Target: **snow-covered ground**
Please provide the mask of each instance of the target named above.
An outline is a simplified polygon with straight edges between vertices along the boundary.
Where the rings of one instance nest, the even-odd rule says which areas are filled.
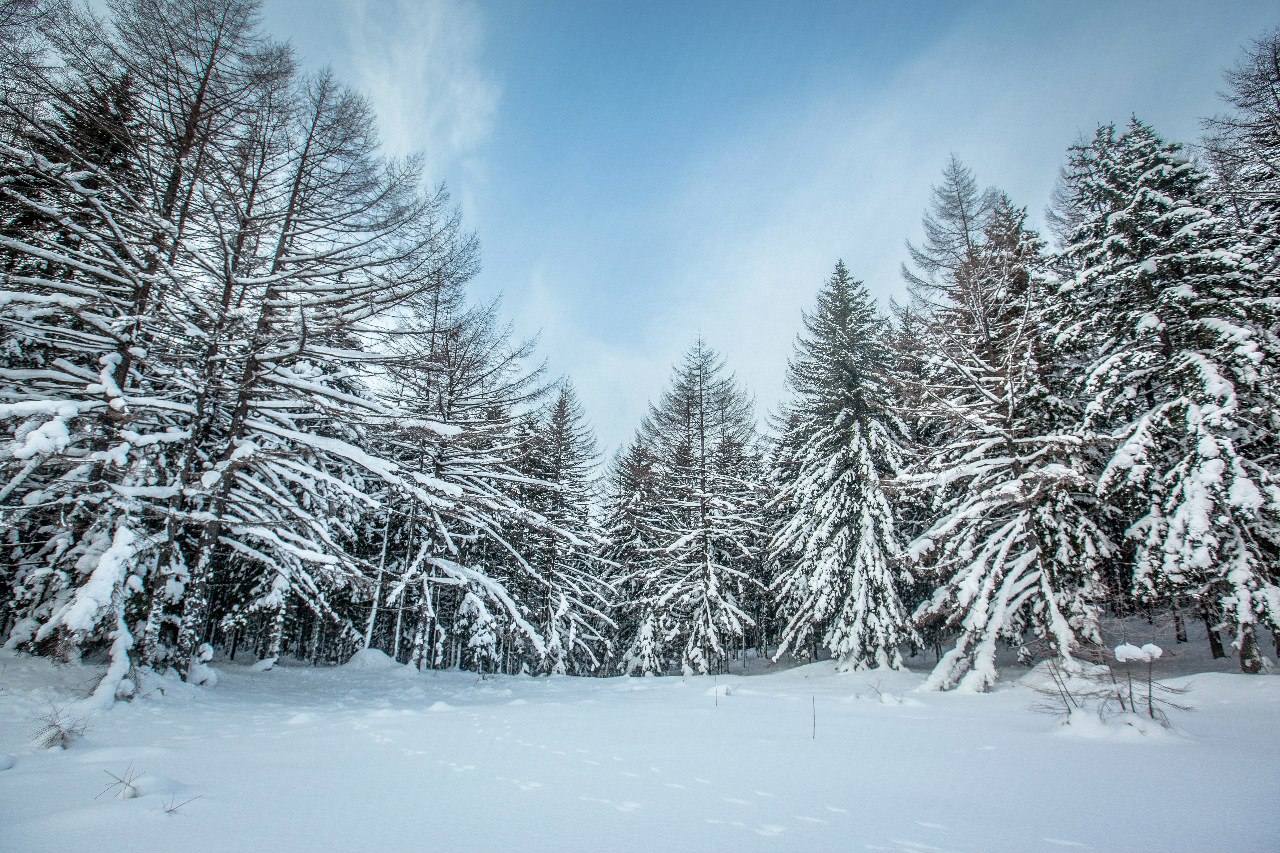
[[[485,678],[458,672],[419,674],[372,654],[342,668],[281,667],[269,673],[222,661],[216,688],[169,684],[167,691],[92,715],[86,736],[67,750],[39,750],[30,742],[41,713],[84,695],[98,668],[64,666],[6,653],[0,660],[0,807],[0,850],[18,853],[97,851],[530,851],[901,850],[916,851],[1263,851],[1280,849],[1280,739],[1276,735],[1280,678],[1215,672],[1176,677],[1196,711],[1175,716],[1178,730],[1141,735],[1129,726],[1066,726],[1028,709],[1037,698],[1012,669],[997,690],[987,695],[916,693],[924,673],[838,673],[826,662],[761,675],[655,679]],[[135,779],[128,799],[110,775]]]

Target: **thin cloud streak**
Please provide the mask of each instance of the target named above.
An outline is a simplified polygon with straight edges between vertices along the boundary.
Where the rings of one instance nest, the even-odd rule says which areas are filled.
[[[476,184],[484,180],[482,148],[490,138],[501,101],[501,87],[483,66],[484,16],[474,4],[457,0],[433,0],[430,4],[405,0],[348,0],[351,61],[357,87],[368,95],[377,114],[387,149],[396,155],[422,154],[427,175],[436,180],[447,177],[456,197],[466,211],[477,207],[479,200]]]

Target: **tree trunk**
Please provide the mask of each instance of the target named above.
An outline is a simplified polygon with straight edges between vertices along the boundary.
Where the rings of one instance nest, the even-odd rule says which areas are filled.
[[[1220,659],[1225,657],[1226,655],[1222,642],[1215,628],[1207,606],[1202,604],[1200,610],[1201,615],[1204,622],[1213,659]]]
[[[383,531],[380,559],[370,611],[367,622],[364,638],[364,649],[370,648],[374,629],[378,613],[387,555],[390,515],[388,512],[388,518]]]
[[[287,610],[287,601],[282,601],[272,616],[267,640],[262,659],[274,662],[278,659],[281,653],[283,636]]]
[[[206,524],[199,541],[198,550],[199,555],[193,568],[187,586],[177,644],[178,669],[185,679],[190,673],[193,664],[198,663],[196,653],[201,641],[209,611],[210,575],[212,571],[212,558],[215,541],[211,524]]]
[[[1256,674],[1262,671],[1262,658],[1257,641],[1255,627],[1251,625],[1244,625],[1240,631],[1239,659],[1241,671],[1248,674]]]

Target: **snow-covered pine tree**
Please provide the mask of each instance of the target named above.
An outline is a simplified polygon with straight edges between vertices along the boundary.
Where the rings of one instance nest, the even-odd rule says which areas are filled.
[[[810,641],[819,641],[845,668],[902,667],[901,645],[916,638],[898,591],[905,563],[886,486],[900,472],[906,428],[895,412],[887,329],[864,285],[852,278],[841,261],[817,296],[815,311],[804,315],[805,332],[799,336],[787,374],[793,398],[787,405],[778,454],[790,463],[780,466],[775,499],[782,518],[770,545],[781,571],[771,584],[785,624],[776,654],[806,650]]]
[[[618,668],[625,674],[660,675],[666,668],[660,639],[666,632],[650,602],[644,598],[646,580],[655,567],[664,528],[660,515],[658,467],[656,458],[637,437],[627,449],[616,457],[607,476],[604,527],[605,544],[604,555],[610,564],[609,579],[613,594],[611,613],[619,643]]]
[[[305,629],[313,652],[339,653],[359,640],[352,606],[374,582],[375,565],[360,543],[369,529],[389,530],[391,498],[437,530],[456,524],[468,548],[489,533],[483,512],[510,503],[472,492],[472,501],[413,454],[383,454],[370,436],[386,423],[431,430],[374,393],[363,380],[386,356],[384,318],[411,300],[459,285],[471,274],[476,249],[442,191],[422,194],[417,164],[381,158],[367,105],[327,74],[300,80],[284,52],[256,32],[257,3],[246,0],[175,0],[114,4],[111,25],[69,14],[51,18],[49,41],[61,61],[30,70],[29,88],[47,95],[39,102],[7,100],[1,154],[6,222],[29,218],[26,230],[4,229],[5,420],[17,442],[6,446],[7,493],[1,498],[19,571],[5,579],[11,644],[70,655],[107,646],[112,664],[103,688],[128,687],[124,675],[134,663],[183,669],[204,640],[248,635],[268,660]],[[494,576],[481,574],[465,580],[517,616],[521,613]],[[492,469],[497,480],[514,477],[506,461]],[[190,59],[171,67],[157,49]],[[143,624],[138,650],[130,632]]]
[[[1046,643],[1051,653],[1069,662],[1080,640],[1097,640],[1099,568],[1113,548],[1099,522],[1081,439],[1054,424],[1048,366],[1051,360],[1044,323],[1046,293],[1040,240],[1025,227],[1025,214],[1000,193],[978,195],[971,176],[953,161],[936,196],[932,220],[926,219],[927,243],[912,256],[932,258],[911,281],[925,327],[921,376],[908,378],[924,419],[939,424],[937,439],[907,482],[933,496],[933,522],[911,545],[912,555],[937,584],[934,594],[917,608],[916,620],[960,633],[953,647],[941,658],[925,685],[934,689],[986,690],[997,678],[995,658],[1001,640],[1018,646],[1028,655],[1028,634]]]
[[[34,104],[9,99],[0,104],[6,134],[0,141],[0,287],[4,292],[0,323],[4,345],[0,363],[0,417],[12,441],[5,446],[0,504],[12,570],[6,572],[5,622],[14,621],[7,642],[67,658],[104,648],[112,665],[97,692],[103,699],[131,693],[132,618],[140,579],[154,562],[155,522],[143,511],[145,501],[172,493],[165,460],[185,437],[180,427],[181,400],[144,343],[161,325],[154,316],[137,317],[137,304],[152,287],[174,281],[170,267],[152,265],[152,236],[164,226],[139,196],[143,158],[138,146],[133,89],[124,75],[108,74],[102,89],[82,84],[71,75],[33,76],[27,81],[48,97]],[[118,371],[125,360],[133,362],[126,375]]]
[[[1123,508],[1134,549],[1133,591],[1148,602],[1186,594],[1223,619],[1233,634],[1243,671],[1256,673],[1262,665],[1255,634],[1259,623],[1280,630],[1280,577],[1275,566],[1280,547],[1280,484],[1276,476],[1271,425],[1276,415],[1275,277],[1249,253],[1259,244],[1217,213],[1204,190],[1206,178],[1174,144],[1167,143],[1135,118],[1119,137],[1109,125],[1099,128],[1092,141],[1072,149],[1066,192],[1080,220],[1064,250],[1079,271],[1064,287],[1059,338],[1080,355],[1083,428],[1101,436],[1108,459],[1099,480],[1100,491]]]
[[[565,378],[536,424],[535,447],[522,471],[536,480],[529,505],[551,525],[547,530],[530,529],[526,557],[548,581],[538,620],[548,651],[540,670],[553,673],[597,673],[607,660],[611,622],[607,614],[612,599],[605,581],[605,563],[600,560],[603,541],[593,509],[596,497],[597,444],[572,384]]]
[[[474,244],[462,234],[443,190],[426,197],[418,193],[420,175],[416,164],[381,160],[367,104],[327,75],[303,81],[279,131],[285,137],[256,197],[238,184],[209,188],[211,233],[233,233],[250,219],[246,240],[232,240],[225,255],[211,247],[195,255],[207,285],[190,289],[196,304],[215,321],[202,337],[206,356],[193,367],[196,410],[191,453],[182,472],[187,503],[178,510],[199,522],[184,524],[186,586],[177,655],[187,660],[211,615],[205,592],[219,568],[223,547],[259,564],[312,608],[354,638],[356,629],[312,592],[328,582],[342,588],[359,577],[344,577],[351,562],[341,559],[344,513],[335,502],[351,501],[339,483],[359,468],[376,477],[389,472],[385,462],[369,460],[356,444],[358,422],[386,411],[351,375],[352,365],[379,357],[366,351],[359,327],[404,303],[432,280],[469,276]]]
[[[636,442],[656,458],[654,506],[642,509],[658,538],[641,556],[637,631],[654,636],[662,659],[677,659],[684,672],[707,673],[720,666],[745,635],[752,620],[742,607],[749,590],[760,586],[761,556],[758,552],[763,472],[750,400],[731,376],[724,375],[722,359],[699,337],[677,368],[671,386],[651,408],[640,428]],[[647,644],[636,637],[625,638],[624,648],[642,651]]]

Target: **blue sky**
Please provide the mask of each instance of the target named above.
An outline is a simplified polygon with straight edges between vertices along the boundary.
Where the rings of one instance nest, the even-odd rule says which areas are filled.
[[[839,257],[883,300],[902,292],[899,268],[945,158],[953,151],[986,183],[1004,189],[1038,221],[1068,144],[1103,121],[1123,122],[1134,112],[1169,138],[1195,141],[1201,117],[1217,111],[1222,69],[1234,62],[1241,43],[1280,23],[1274,4],[1261,2],[983,3],[656,2],[412,0],[266,0],[266,26],[312,65],[329,64],[372,98],[391,150],[425,152],[431,176],[446,181],[483,246],[484,268],[472,287],[478,298],[500,294],[518,334],[537,335],[551,373],[571,375],[607,450],[626,441],[684,349],[701,332],[756,397],[762,414],[776,405],[800,315]]]

